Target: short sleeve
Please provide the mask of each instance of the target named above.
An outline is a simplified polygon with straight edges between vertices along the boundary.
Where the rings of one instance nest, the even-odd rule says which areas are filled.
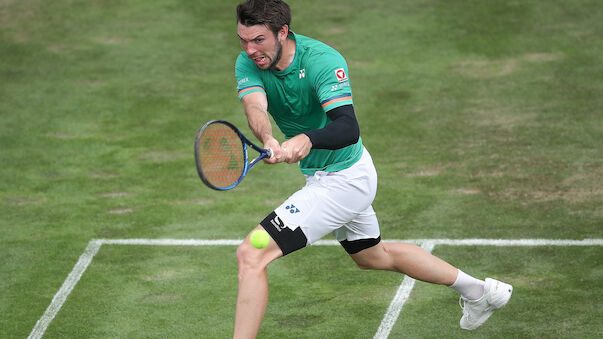
[[[261,79],[257,66],[242,52],[237,59],[235,67],[235,73],[237,84],[238,97],[240,99],[247,94],[255,92],[261,92],[265,93],[264,85]]]
[[[312,62],[312,66],[308,72],[314,86],[321,105],[325,112],[341,106],[352,104],[352,93],[348,76],[348,67],[344,58],[337,52],[331,53],[322,53],[314,56]]]

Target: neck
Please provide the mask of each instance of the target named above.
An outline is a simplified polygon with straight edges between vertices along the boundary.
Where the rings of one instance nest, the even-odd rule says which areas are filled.
[[[281,59],[274,68],[278,71],[284,70],[291,65],[293,61],[295,56],[296,44],[295,40],[290,39],[286,38],[284,43],[282,45],[282,54]]]

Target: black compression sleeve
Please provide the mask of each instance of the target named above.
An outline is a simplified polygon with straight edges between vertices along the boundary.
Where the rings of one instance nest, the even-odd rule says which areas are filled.
[[[325,114],[333,121],[323,128],[309,131],[305,133],[309,138],[312,143],[312,148],[319,149],[330,149],[332,150],[342,148],[353,144],[357,142],[359,138],[359,128],[355,113],[352,105],[345,105],[332,109]]]

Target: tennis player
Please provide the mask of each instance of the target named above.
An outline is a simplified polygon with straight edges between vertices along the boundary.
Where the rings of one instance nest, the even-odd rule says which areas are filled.
[[[354,109],[350,77],[346,61],[337,51],[323,43],[290,31],[291,16],[289,7],[285,2],[277,0],[249,0],[237,5],[237,31],[243,50],[236,61],[235,71],[238,84],[238,93],[252,131],[265,147],[273,149],[276,155],[268,163],[297,163],[306,180],[306,185],[289,197],[263,220],[255,229],[264,229],[272,236],[269,245],[261,250],[254,248],[247,237],[237,250],[239,281],[234,338],[255,338],[264,316],[268,298],[267,265],[276,259],[312,244],[328,234],[333,234],[361,269],[389,270],[405,274],[421,281],[448,286],[459,292],[464,305],[460,326],[464,329],[472,330],[483,324],[493,311],[504,306],[511,296],[513,286],[490,278],[479,280],[461,271],[414,244],[382,242],[377,217],[371,205],[377,191],[377,175],[370,154],[363,145]],[[269,113],[287,139],[281,143],[274,138]]]

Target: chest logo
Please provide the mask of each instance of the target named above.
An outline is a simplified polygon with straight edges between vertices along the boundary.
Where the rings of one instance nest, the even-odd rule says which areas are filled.
[[[299,73],[299,77],[300,79],[305,78],[305,68],[303,69],[301,69]]]

